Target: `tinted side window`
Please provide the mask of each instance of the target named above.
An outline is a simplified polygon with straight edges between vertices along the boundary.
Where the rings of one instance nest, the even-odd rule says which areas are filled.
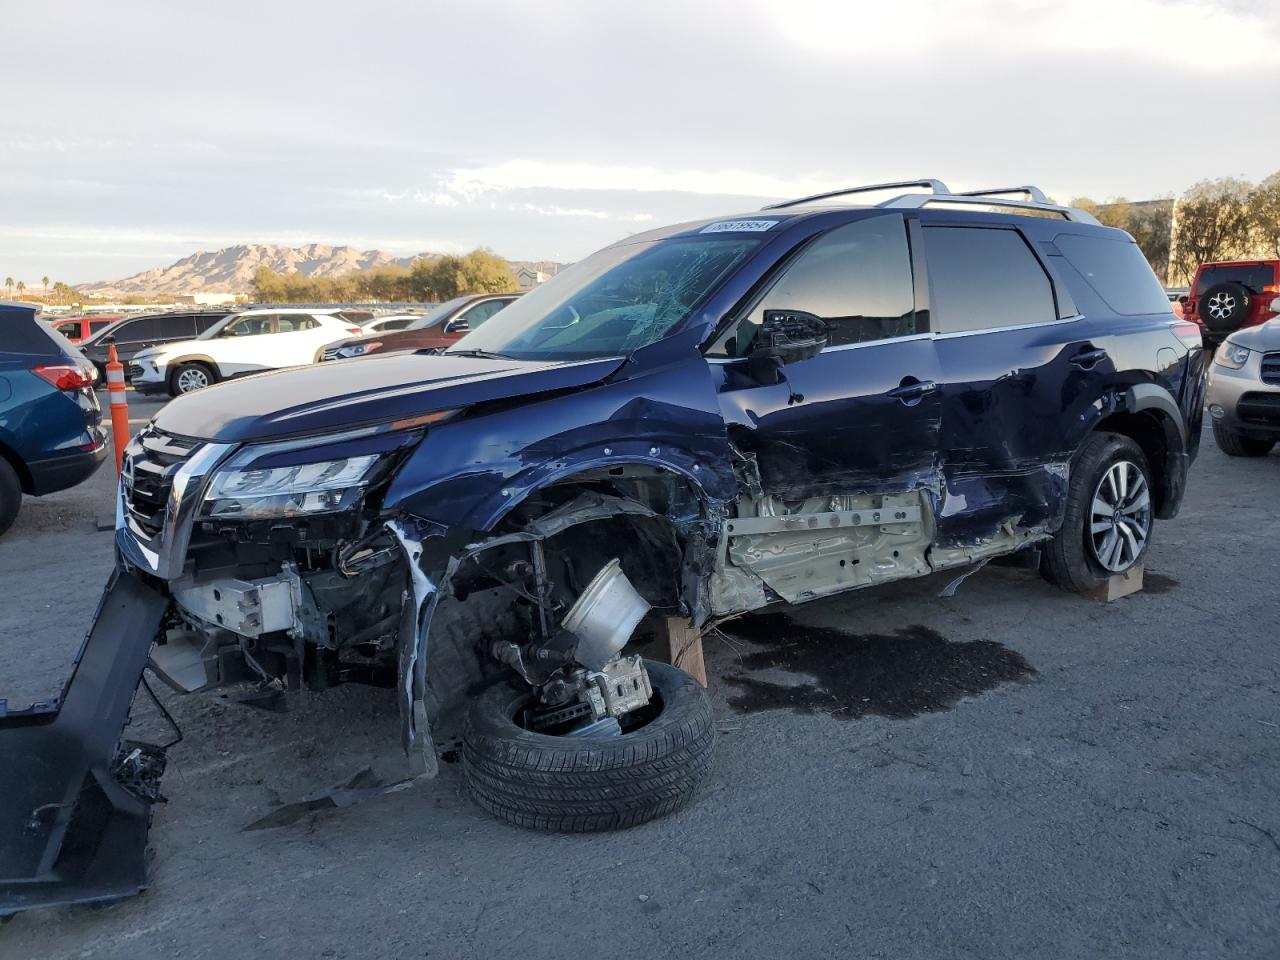
[[[115,321],[109,320],[102,320],[100,321],[91,321],[89,325],[91,335],[103,329]]]
[[[189,315],[175,315],[155,318],[157,329],[156,336],[161,339],[182,339],[189,338],[195,335],[195,326],[193,318]]]
[[[1019,233],[1013,230],[990,228],[925,226],[924,231],[933,329],[940,333],[987,329],[1053,321],[1057,318],[1052,286],[1047,274]]]
[[[146,317],[134,320],[120,326],[114,334],[116,341],[120,343],[133,343],[154,340],[159,336],[159,318]]]
[[[472,330],[478,327],[508,304],[508,301],[497,300],[481,302],[462,314],[459,318],[465,321]]]
[[[194,316],[197,333],[204,333],[218,322],[225,318],[225,314],[203,314]]]
[[[1168,296],[1155,277],[1146,259],[1134,241],[1107,237],[1064,234],[1056,237],[1054,242],[1065,258],[1083,277],[1108,306],[1118,314],[1129,315],[1168,313],[1170,309]]]
[[[79,337],[81,324],[79,320],[73,320],[64,322],[56,325],[55,328],[62,336],[70,338],[75,338]]]
[[[721,337],[709,352],[716,356],[744,356],[749,353],[766,310],[808,311],[822,318],[828,325],[831,347],[911,335],[917,332],[914,304],[913,280],[904,219],[900,215],[892,214],[854,221],[820,236],[799,254],[741,323]]]

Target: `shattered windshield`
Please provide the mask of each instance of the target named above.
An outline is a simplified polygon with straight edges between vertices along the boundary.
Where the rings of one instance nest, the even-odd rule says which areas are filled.
[[[657,240],[610,247],[572,266],[512,304],[451,348],[448,353],[480,352],[518,359],[573,360],[622,355],[660,339],[674,328],[741,263],[761,241],[759,237],[712,235]]]

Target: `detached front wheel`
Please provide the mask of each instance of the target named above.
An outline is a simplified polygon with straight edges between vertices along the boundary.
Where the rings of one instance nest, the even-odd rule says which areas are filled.
[[[664,663],[644,661],[655,695],[648,706],[624,717],[621,736],[554,736],[525,729],[520,723],[532,694],[504,685],[488,689],[472,704],[464,740],[464,774],[471,796],[486,811],[514,825],[553,832],[573,833],[619,829],[634,826],[675,811],[690,799],[711,768],[714,740],[711,707],[707,692],[683,671]]]

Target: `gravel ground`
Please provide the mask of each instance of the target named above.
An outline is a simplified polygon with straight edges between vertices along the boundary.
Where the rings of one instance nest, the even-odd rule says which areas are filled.
[[[355,688],[297,697],[284,715],[221,704],[210,698],[165,696],[187,737],[174,749],[152,835],[155,874],[149,892],[109,908],[36,911],[0,928],[0,958],[560,957],[601,952],[616,958],[700,955],[735,957],[1274,957],[1280,955],[1280,657],[1277,653],[1280,453],[1259,461],[1228,461],[1207,436],[1181,518],[1158,525],[1144,593],[1107,605],[1059,594],[1026,570],[987,566],[945,600],[937,577],[742,620],[706,646],[719,734],[714,774],[693,806],[675,816],[620,834],[548,837],[491,821],[465,798],[459,764],[445,764],[438,780],[348,806],[310,811],[295,806],[387,759],[398,727],[390,692]],[[110,506],[110,469],[78,489],[26,506],[17,528],[0,543],[0,633],[6,645],[0,692],[18,700],[55,692],[74,654],[110,565],[110,534],[95,531],[94,518]]]

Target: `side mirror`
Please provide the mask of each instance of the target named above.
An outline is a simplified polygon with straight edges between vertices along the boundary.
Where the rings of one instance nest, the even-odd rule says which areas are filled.
[[[469,324],[465,318],[458,318],[447,322],[444,329],[444,333],[465,333],[470,331]]]
[[[798,362],[816,356],[829,342],[829,330],[825,321],[811,313],[793,310],[766,310],[750,358],[758,364],[767,357],[774,358],[781,364]]]

